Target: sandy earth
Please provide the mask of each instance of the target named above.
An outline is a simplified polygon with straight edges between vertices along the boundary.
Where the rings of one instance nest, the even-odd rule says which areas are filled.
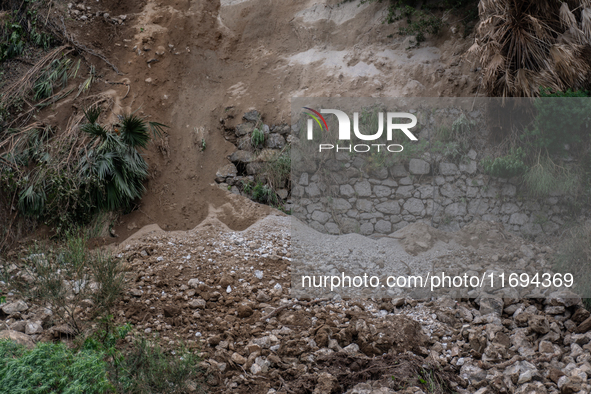
[[[163,230],[188,230],[199,224],[210,212],[209,206],[218,207],[228,203],[241,214],[224,215],[220,220],[234,230],[242,230],[269,212],[267,207],[244,209],[243,201],[211,185],[217,169],[227,163],[226,157],[236,148],[227,140],[219,120],[224,117],[226,129],[241,121],[239,115],[229,121],[227,108],[232,107],[231,114],[240,114],[254,108],[262,112],[266,123],[271,125],[289,121],[290,98],[296,96],[471,96],[476,94],[476,83],[470,80],[470,64],[461,60],[461,56],[471,43],[449,33],[453,23],[449,20],[441,37],[408,50],[408,39],[397,34],[399,26],[382,24],[386,10],[386,4],[377,3],[358,5],[356,1],[339,5],[337,0],[291,2],[263,0],[229,1],[128,1],[100,0],[100,5],[88,4],[115,15],[127,14],[126,23],[116,27],[99,17],[85,23],[74,21],[71,26],[81,39],[86,38],[120,68],[124,75],[118,75],[94,58],[90,59],[102,70],[104,80],[129,82],[130,90],[124,85],[107,85],[122,110],[136,110],[154,120],[169,125],[168,135],[152,147],[147,154],[152,173],[146,194],[138,210],[124,217],[115,229],[120,241],[147,224],[158,224]],[[104,91],[105,85],[100,84],[93,90]],[[205,152],[200,149],[202,139],[206,142]]]

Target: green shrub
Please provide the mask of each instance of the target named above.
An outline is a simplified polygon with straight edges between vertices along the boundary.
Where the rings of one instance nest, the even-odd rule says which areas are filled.
[[[279,209],[282,209],[282,202],[277,193],[278,190],[286,188],[289,189],[291,180],[291,149],[288,144],[283,150],[271,157],[267,161],[262,164],[261,175],[256,182],[250,181],[243,181],[242,186],[242,191],[246,194],[253,200],[261,203],[270,205]]]
[[[429,150],[429,142],[425,139],[420,139],[419,141],[406,143],[402,151],[394,155],[396,162],[404,162],[414,158],[420,157],[424,153]]]
[[[53,246],[43,243],[37,243],[31,246],[26,256],[20,260],[21,275],[13,276],[4,266],[0,266],[0,278],[24,298],[33,298],[52,309],[55,321],[60,320],[71,327],[76,333],[84,330],[81,315],[82,307],[84,300],[92,299],[94,303],[94,310],[98,313],[109,313],[114,304],[118,299],[124,288],[124,276],[118,259],[100,252],[90,252],[87,247],[87,236],[79,231],[68,231],[65,235],[64,245]]]
[[[136,336],[131,343],[121,346],[117,346],[131,331],[131,325],[113,326],[112,317],[103,318],[103,327],[85,340],[82,349],[101,353],[106,355],[109,361],[107,368],[109,377],[117,392],[129,394],[185,393],[187,385],[189,379],[195,379],[198,371],[197,364],[200,358],[182,346],[174,350],[168,352],[161,348],[158,344],[150,342],[143,336]]]
[[[167,353],[157,344],[148,342],[145,338],[141,337],[136,339],[124,352],[124,356],[118,361],[118,377],[115,383],[118,392],[129,394],[150,394],[185,393],[189,379],[194,378],[198,370],[197,365],[199,358],[189,351],[183,348]]]
[[[524,132],[522,139],[534,149],[544,149],[551,153],[563,152],[565,144],[576,145],[588,140],[590,136],[587,126],[591,117],[591,100],[581,98],[586,96],[586,92],[577,91],[573,92],[569,90],[565,92],[550,93],[546,90],[542,90],[542,98],[535,101],[534,106],[536,112],[534,124]]]
[[[267,204],[274,206],[279,203],[279,199],[273,188],[269,185],[262,182],[263,181],[251,182],[244,182],[243,189],[244,193],[248,194],[252,200],[262,203]]]
[[[263,172],[272,189],[275,190],[287,187],[291,177],[291,155],[289,145],[286,148],[272,158],[265,164]]]
[[[522,148],[514,148],[506,155],[494,159],[490,158],[483,160],[482,165],[485,173],[495,177],[510,178],[521,175],[527,171],[528,167],[524,162],[525,154]]]
[[[452,134],[456,139],[466,135],[471,132],[475,125],[473,121],[469,120],[463,113],[452,123],[451,131],[452,129]]]
[[[23,1],[17,6],[13,6],[4,22],[0,24],[0,62],[9,59],[20,56],[28,45],[32,45],[46,49],[54,42],[54,39],[39,28],[38,23],[38,14],[35,2],[31,1]]]
[[[63,344],[41,343],[31,350],[26,350],[10,341],[0,341],[0,393],[12,394],[17,393],[43,394],[56,393],[68,394],[81,393],[104,393],[111,392],[113,388],[107,377],[107,366],[102,353],[83,351],[76,352],[67,348]]]
[[[273,204],[277,204],[278,200],[276,195],[270,186],[266,185],[259,181],[253,188],[252,193],[252,197],[255,201]]]
[[[400,28],[399,33],[402,35],[415,35],[418,43],[425,41],[425,34],[438,34],[441,30],[443,26],[442,18],[434,14],[434,12],[453,12],[461,17],[461,22],[464,29],[464,37],[468,35],[472,30],[478,18],[478,0],[446,0],[434,2],[427,2],[417,9],[417,0],[391,0],[388,8],[388,12],[384,22],[389,24],[401,20],[406,20],[407,26]],[[368,2],[383,1],[381,0],[361,0],[362,4]]]
[[[425,41],[425,34],[438,34],[443,26],[442,19],[428,12],[415,8],[415,1],[410,1],[399,0],[392,1],[388,9],[388,13],[383,23],[390,24],[400,20],[405,20],[407,25],[399,28],[399,34],[404,35],[415,35],[417,43]]]
[[[186,393],[190,380],[197,381],[199,357],[182,347],[171,351],[166,351],[156,344],[148,342],[144,337],[137,337],[129,344],[119,345],[131,330],[131,326],[127,324],[106,330],[99,330],[87,339],[78,350],[68,349],[64,344],[40,343],[31,351],[9,340],[0,340],[0,394],[27,393],[35,394],[66,393],[86,393],[90,394],[107,393],[143,394],[178,393]]]
[[[120,122],[107,128],[98,123],[100,109],[94,108],[85,112],[87,123],[82,125],[79,132],[73,130],[57,136],[51,129],[16,130],[5,137],[11,141],[11,148],[0,155],[0,181],[5,191],[17,194],[19,211],[23,214],[56,226],[58,231],[69,228],[72,224],[88,224],[98,212],[117,209],[129,210],[135,200],[141,197],[145,189],[143,183],[148,175],[148,166],[139,150],[146,148],[152,134],[159,135],[165,126],[155,122],[148,122],[132,114],[120,117]]]
[[[92,293],[92,299],[96,308],[101,312],[110,315],[115,304],[118,300],[125,287],[125,277],[119,259],[100,251],[92,255],[89,267],[90,272],[93,279],[96,284],[96,288]]]
[[[418,44],[426,40],[426,34],[436,35],[440,32],[443,25],[441,18],[425,12],[410,8],[414,11],[411,15],[411,18],[407,18],[407,27],[401,27],[399,33],[402,35],[414,35]],[[406,6],[404,14],[408,14],[408,6]]]
[[[379,151],[371,151],[367,157],[367,166],[366,170],[370,172],[384,167],[389,167],[398,161],[396,160],[401,158],[401,156],[395,156],[403,153],[394,154],[387,152],[383,149]]]
[[[255,128],[252,133],[251,138],[251,143],[254,148],[258,148],[258,147],[262,146],[265,140],[265,135],[263,131],[262,131],[257,128]]]

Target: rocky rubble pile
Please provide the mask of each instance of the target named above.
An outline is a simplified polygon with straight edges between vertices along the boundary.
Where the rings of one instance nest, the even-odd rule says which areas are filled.
[[[569,293],[557,292],[544,299],[521,299],[493,296],[476,300],[447,298],[416,300],[403,297],[364,300],[342,299],[295,299],[290,296],[290,219],[283,216],[269,216],[242,232],[231,231],[217,220],[211,220],[188,232],[149,232],[121,246],[117,253],[125,264],[129,288],[118,306],[117,321],[131,322],[138,331],[161,340],[166,345],[186,344],[201,354],[204,377],[210,392],[270,393],[429,393],[429,379],[444,383],[450,390],[460,393],[590,393],[591,386],[591,317],[579,298]],[[59,327],[51,327],[51,311],[10,297],[0,314],[9,330],[1,331],[0,336],[21,336],[23,341],[53,339],[62,334]]]
[[[243,122],[234,127],[230,126],[226,119],[221,119],[222,123],[230,134],[229,139],[236,145],[237,150],[228,157],[229,163],[219,168],[216,174],[216,180],[220,188],[229,190],[233,193],[247,195],[244,191],[245,185],[259,181],[263,183],[267,182],[268,163],[275,161],[283,154],[289,156],[289,146],[294,138],[291,134],[291,126],[284,124],[270,126],[263,123],[261,114],[255,110],[245,113],[242,117]],[[285,181],[274,191],[282,201],[286,201],[290,193],[289,186]]]
[[[83,3],[85,2],[76,3],[67,3],[67,9],[68,15],[73,18],[82,22],[90,21],[96,18],[103,18],[107,21],[113,24],[117,25],[121,25],[128,19],[128,15],[111,16],[108,12],[99,10],[96,6],[92,7]]]

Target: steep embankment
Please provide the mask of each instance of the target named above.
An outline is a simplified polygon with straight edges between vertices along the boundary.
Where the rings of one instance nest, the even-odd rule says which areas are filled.
[[[241,230],[267,214],[270,209],[262,207],[246,211],[223,191],[211,185],[217,169],[227,162],[226,157],[236,148],[225,139],[220,122],[229,106],[239,115],[254,107],[262,112],[267,124],[289,123],[291,96],[451,96],[475,94],[477,83],[469,77],[470,65],[459,60],[470,42],[450,33],[453,23],[449,23],[441,37],[408,50],[408,38],[398,35],[398,25],[381,24],[386,12],[385,4],[340,3],[336,0],[294,2],[250,0],[244,1],[130,1],[123,3],[110,0],[96,4],[88,1],[89,10],[78,14],[72,27],[101,50],[121,68],[123,76],[116,76],[102,64],[100,66],[111,81],[129,82],[130,90],[124,85],[111,85],[122,109],[140,109],[141,113],[170,126],[167,136],[150,150],[148,158],[153,172],[139,210],[123,218],[116,230],[120,241],[144,225],[155,223],[165,230],[192,229],[208,215],[210,205],[218,207],[228,202],[233,207],[222,220],[232,229]],[[111,17],[125,15],[123,24],[111,23]],[[232,128],[231,119],[223,126]],[[83,14],[91,17],[82,21]]]

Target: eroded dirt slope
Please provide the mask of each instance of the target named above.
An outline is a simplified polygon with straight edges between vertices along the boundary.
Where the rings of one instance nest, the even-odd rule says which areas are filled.
[[[441,37],[408,50],[408,38],[398,35],[398,26],[382,24],[387,6],[381,3],[363,4],[352,2],[341,4],[335,0],[290,2],[266,0],[178,1],[103,1],[84,3],[100,15],[85,21],[75,19],[71,26],[81,39],[85,38],[117,64],[125,75],[118,75],[96,60],[107,80],[129,82],[130,90],[124,85],[108,85],[115,93],[122,110],[136,110],[170,126],[167,137],[153,146],[148,155],[152,171],[147,193],[137,211],[125,217],[115,231],[122,240],[146,224],[155,223],[165,230],[191,229],[208,215],[208,203],[217,207],[229,201],[227,193],[211,185],[216,171],[235,148],[225,139],[219,120],[227,117],[227,108],[239,115],[254,107],[262,112],[267,124],[289,123],[291,96],[442,96],[475,95],[477,83],[469,80],[470,65],[462,62],[460,56],[469,46],[468,41],[449,33],[454,21],[448,22]],[[269,212],[267,208],[258,208],[235,221],[228,215],[226,224],[232,229],[241,230]],[[124,24],[113,24],[110,17],[124,15]],[[202,140],[207,147],[202,152]]]

